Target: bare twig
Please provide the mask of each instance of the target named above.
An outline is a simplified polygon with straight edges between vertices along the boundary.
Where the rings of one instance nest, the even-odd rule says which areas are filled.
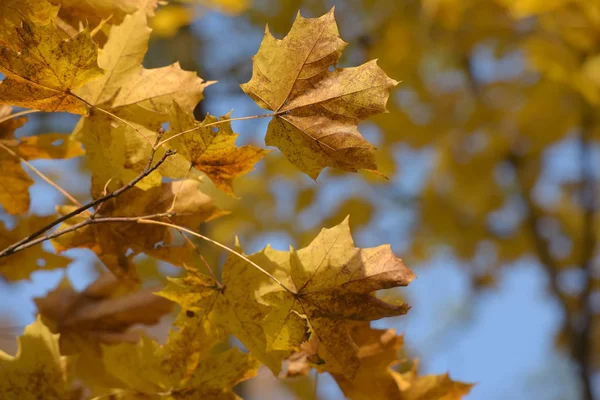
[[[136,223],[144,221],[152,220],[152,218],[169,217],[177,215],[176,213],[170,212],[165,213],[160,213],[143,216],[131,217],[103,217],[89,218],[66,229],[56,231],[26,242],[14,248],[10,254],[16,253],[51,239],[56,238],[75,231],[89,225],[104,223],[121,223],[134,222]]]
[[[295,292],[294,292],[286,286],[279,280],[267,271],[251,260],[242,254],[237,252],[225,245],[210,238],[193,231],[184,227],[171,223],[166,222],[147,219],[141,219],[137,222],[143,223],[159,225],[166,226],[181,231],[185,232],[215,245],[247,262],[255,268],[267,276],[275,282],[281,287],[289,293],[295,296]]]
[[[1,251],[0,252],[0,258],[8,256],[14,253],[16,249],[21,247],[55,226],[95,206],[103,203],[120,195],[126,191],[132,188],[140,181],[154,171],[161,165],[164,163],[167,158],[176,152],[172,150],[167,150],[160,160],[156,164],[152,164],[156,152],[156,148],[153,148],[147,164],[143,171],[135,178],[127,184],[116,190],[106,195],[79,207],[75,210],[58,218],[49,224],[15,243]],[[157,143],[160,139],[161,135],[160,132],[157,138]]]
[[[81,206],[81,204],[75,197],[70,194],[64,189],[57,184],[40,171],[25,159],[21,157],[15,152],[7,146],[1,143],[0,144],[0,148],[1,148],[22,162],[36,174],[46,182],[56,189],[68,199],[75,204]]]
[[[243,117],[232,118],[228,119],[223,119],[210,123],[198,126],[178,133],[171,136],[164,140],[158,142],[155,146],[156,149],[169,141],[187,133],[189,133],[197,130],[222,124],[227,122],[247,120],[264,118],[273,117],[284,113],[282,112],[275,112],[270,114],[265,114]]]

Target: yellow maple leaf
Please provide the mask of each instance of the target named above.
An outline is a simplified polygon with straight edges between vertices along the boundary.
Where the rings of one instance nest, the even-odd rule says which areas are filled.
[[[150,396],[168,392],[170,399],[240,399],[232,390],[235,385],[256,375],[259,363],[250,356],[234,348],[212,355],[210,350],[214,343],[209,333],[203,331],[203,325],[198,323],[198,318],[188,317],[183,313],[178,317],[179,330],[171,330],[167,342],[163,347],[145,336],[138,345],[122,344],[115,346],[104,346],[103,351],[103,360],[105,368],[122,382],[123,390],[111,391],[118,399],[136,399],[143,395]]]
[[[303,318],[287,309],[274,307],[260,300],[260,294],[277,291],[277,284],[260,272],[249,266],[247,262],[231,254],[227,259],[223,267],[223,281],[222,285],[210,277],[188,268],[188,275],[184,278],[170,278],[167,286],[158,294],[180,304],[184,309],[199,313],[213,329],[221,334],[230,333],[234,334],[254,356],[276,374],[280,371],[282,361],[298,348],[306,336],[306,323]],[[277,264],[271,261],[281,255],[285,258],[285,254],[267,247],[260,252],[247,257],[271,273],[279,275]],[[268,322],[274,318],[286,321],[282,326],[277,326]]]
[[[153,69],[143,69],[142,62],[147,50],[151,30],[148,26],[146,14],[142,9],[133,14],[126,16],[122,24],[112,27],[106,44],[102,49],[98,57],[98,65],[105,70],[105,75],[101,78],[91,82],[75,91],[80,96],[95,105],[107,105],[113,109],[129,106],[135,106],[158,113],[166,114],[172,105],[173,101],[177,101],[185,110],[193,109],[202,98],[203,88],[215,82],[206,82],[197,76],[195,72],[182,70],[178,63],[165,67]],[[166,122],[165,114],[159,122]]]
[[[306,19],[299,14],[288,35],[282,40],[275,39],[267,29],[259,50],[253,59],[253,74],[251,80],[240,87],[262,107],[273,111],[277,114],[270,123],[265,140],[266,144],[278,147],[293,164],[315,180],[322,169],[327,166],[353,172],[362,169],[376,170],[374,148],[358,131],[357,124],[365,118],[386,111],[385,107],[390,91],[398,82],[390,78],[372,61],[355,68],[336,69],[329,71],[329,67],[337,63],[346,44],[339,36],[332,10],[320,18]]]
[[[8,47],[12,47],[16,48],[18,45],[18,36],[15,27],[20,26],[23,19],[29,20],[41,25],[50,23],[51,20],[56,17],[59,8],[44,0],[3,0],[0,4],[0,14],[2,17],[0,20],[0,45]]]
[[[151,149],[151,144],[138,133],[153,141],[162,123],[168,122],[168,113],[174,101],[190,113],[202,98],[204,88],[213,83],[202,80],[195,72],[182,70],[177,64],[155,69],[146,69],[141,65],[147,50],[151,32],[144,9],[131,15],[127,15],[121,25],[111,27],[108,41],[99,54],[98,64],[107,71],[104,76],[87,84],[75,91],[78,95],[90,103],[117,116],[117,118],[93,110],[90,117],[81,120],[74,130],[74,136],[84,144],[90,157],[92,173],[92,193],[96,197],[110,180],[110,189],[118,188],[132,179],[144,168]],[[175,179],[184,178],[190,163],[180,163],[184,159],[177,155],[168,159],[163,166],[142,181],[139,187],[146,189],[160,184],[162,175]]]
[[[30,274],[38,270],[47,270],[66,267],[70,261],[69,258],[46,251],[41,245],[37,245],[28,249],[0,259],[0,277],[12,281],[20,280],[29,278]],[[9,230],[0,222],[0,249],[4,249],[43,227],[55,220],[56,216],[39,217],[37,216],[29,216],[27,217],[17,218],[15,226],[12,230]]]
[[[403,373],[399,373],[394,371],[392,373],[402,392],[402,399],[409,400],[460,400],[469,393],[474,385],[452,380],[448,374],[418,376],[417,371],[418,362],[415,362],[411,370]]]
[[[58,336],[51,333],[38,316],[36,321],[26,327],[24,333],[19,339],[19,349],[15,358],[0,350],[0,369],[3,373],[0,377],[0,391],[5,399],[9,398],[23,400],[38,400],[42,395],[44,399],[53,400],[63,400],[69,398],[65,371],[63,370],[58,345]]]
[[[82,25],[97,25],[103,20],[108,20],[113,24],[117,25],[121,23],[126,15],[134,13],[139,10],[143,10],[148,17],[152,17],[158,5],[159,0],[87,0],[83,1],[79,0],[48,0],[54,4],[60,6],[59,17],[69,23],[76,28]]]
[[[377,299],[372,293],[380,289],[406,285],[415,277],[393,253],[388,245],[365,249],[355,248],[351,237],[348,219],[332,229],[323,229],[308,247],[288,252],[276,251],[269,247],[258,253],[250,255],[249,259],[271,274],[279,283],[241,260],[230,256],[223,268],[223,285],[217,284],[213,279],[197,274],[190,274],[187,278],[170,280],[170,284],[160,294],[188,308],[205,314],[207,318],[217,320],[224,329],[232,333],[261,361],[277,374],[280,370],[282,358],[297,350],[307,331],[306,322],[319,340],[318,357],[325,362],[318,369],[351,377],[359,367],[358,348],[348,333],[347,321],[367,321],[407,313],[407,304],[393,305]]]
[[[44,25],[35,25],[32,21],[23,20],[22,27],[17,27],[19,51],[0,46],[0,71],[7,76],[0,84],[0,103],[8,104],[47,111],[66,111],[87,116],[88,106],[70,92],[104,73],[97,65],[97,46],[92,40],[88,31],[84,30],[68,40],[64,40],[54,24]]]
[[[165,253],[154,248],[159,242],[164,246],[171,244],[172,238],[169,229],[163,226],[132,223],[117,223],[113,224],[92,224],[53,239],[54,248],[59,252],[72,248],[79,247],[91,249],[114,275],[137,282],[137,275],[132,262],[133,257],[140,252],[159,257]],[[213,199],[200,191],[200,182],[191,179],[183,181],[169,182],[145,191],[135,187],[105,204],[100,215],[110,217],[136,217],[172,211],[183,215],[171,217],[171,222],[178,225],[195,229],[199,224],[224,214],[215,205]],[[59,230],[66,229],[86,219],[86,215],[81,214],[68,220],[59,226]],[[63,206],[58,209],[64,214],[74,210],[73,206]],[[131,253],[126,255],[128,249],[133,249]]]
[[[187,113],[175,102],[171,111],[169,134],[176,134],[191,129],[195,130],[170,141],[170,145],[177,150],[178,154],[191,161],[192,165],[209,176],[216,186],[229,194],[233,195],[232,183],[234,179],[251,171],[255,163],[262,159],[268,151],[249,145],[236,148],[235,143],[238,134],[234,133],[229,122],[219,124],[217,129],[209,127],[201,128],[205,125],[229,119],[230,114],[221,117],[220,120],[208,114],[202,122],[197,122],[191,113]]]

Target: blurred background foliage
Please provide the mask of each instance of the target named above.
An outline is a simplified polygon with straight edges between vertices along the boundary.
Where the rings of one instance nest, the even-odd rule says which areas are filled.
[[[266,23],[274,34],[283,37],[299,10],[307,17],[319,16],[334,6],[343,40],[350,42],[340,66],[352,66],[374,58],[390,77],[402,81],[389,99],[388,113],[361,125],[361,131],[378,149],[378,164],[389,180],[368,173],[352,174],[327,170],[315,182],[295,169],[278,151],[271,152],[253,173],[235,181],[236,200],[221,194],[218,202],[232,213],[202,227],[202,233],[229,245],[237,234],[248,253],[271,243],[277,248],[306,246],[322,227],[337,224],[348,214],[360,247],[388,243],[419,276],[410,289],[386,294],[406,297],[414,309],[395,323],[426,372],[441,373],[449,370],[453,378],[478,383],[469,399],[585,399],[600,398],[600,257],[597,239],[600,233],[598,181],[600,174],[600,0],[288,0],[175,1],[160,8],[152,21],[154,32],[144,66],[157,67],[179,61],[184,69],[196,70],[203,79],[220,81],[205,91],[205,99],[196,110],[198,120],[207,112],[219,116],[233,109],[233,117],[265,113],[238,88],[251,77],[251,56],[257,51]],[[312,382],[308,378],[282,386],[266,373],[246,388],[251,398],[313,398]],[[69,191],[87,199],[89,177],[68,166],[80,161],[40,162],[35,163]],[[35,114],[19,134],[70,131],[74,118]],[[73,249],[69,275],[77,287],[84,287],[94,274],[92,257]],[[21,293],[44,293],[57,283],[39,271],[30,284],[1,285],[2,298]],[[32,187],[33,211],[48,215],[62,199],[41,184]],[[262,143],[267,121],[255,120],[234,123],[240,142]],[[179,271],[140,257],[137,269],[151,281]],[[33,319],[32,305],[24,300],[21,309],[1,308],[5,318],[23,325]],[[196,244],[210,265],[218,268],[224,255],[204,243]],[[339,396],[324,376],[319,382],[318,395],[325,399]]]

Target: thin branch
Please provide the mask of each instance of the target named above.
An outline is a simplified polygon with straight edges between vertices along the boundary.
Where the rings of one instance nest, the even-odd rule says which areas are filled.
[[[22,162],[36,174],[46,182],[56,189],[68,199],[76,205],[81,206],[81,204],[75,197],[70,194],[64,189],[57,184],[40,171],[25,159],[21,157],[15,152],[7,146],[1,143],[0,144],[0,148],[1,148],[13,156],[17,158]]]
[[[8,115],[2,118],[0,118],[0,123],[2,123],[11,119],[21,116],[33,113],[40,112],[40,110],[30,109],[32,110],[26,110]]]
[[[131,222],[152,221],[152,218],[169,217],[177,215],[176,213],[170,212],[165,213],[160,213],[143,216],[133,217],[105,217],[89,218],[83,221],[63,230],[59,230],[26,242],[23,244],[14,248],[10,254],[13,254],[24,250],[48,240],[56,238],[75,231],[89,225],[105,223],[116,223]]]
[[[131,128],[141,136],[152,146],[151,140],[136,127],[126,120],[113,113],[110,112],[90,103],[86,100],[82,98],[71,92],[70,94],[78,99],[83,102],[90,107],[104,113],[117,120],[123,123]]]
[[[258,115],[243,117],[232,118],[228,119],[224,119],[203,125],[198,126],[178,133],[171,136],[166,139],[159,142],[155,145],[156,148],[159,147],[173,139],[190,132],[205,128],[222,124],[227,122],[236,121],[248,120],[255,119],[273,117],[281,114],[284,112],[274,112],[276,113]]]
[[[590,400],[594,398],[591,380],[593,374],[592,355],[593,348],[594,316],[591,302],[593,271],[593,263],[596,241],[594,222],[595,218],[597,196],[592,152],[591,133],[594,123],[591,110],[588,110],[589,106],[584,104],[585,109],[579,140],[581,189],[579,194],[583,215],[583,222],[581,236],[581,258],[579,264],[585,279],[585,284],[579,298],[581,306],[581,311],[576,317],[580,323],[575,325],[577,335],[572,343],[573,355],[580,365],[580,376],[584,384],[583,390],[584,399]]]
[[[16,249],[28,242],[41,235],[48,230],[72,217],[77,215],[85,211],[90,208],[94,207],[116,197],[135,186],[140,181],[162,165],[169,156],[175,154],[175,151],[171,150],[167,150],[160,160],[156,164],[152,165],[152,164],[156,150],[153,148],[147,164],[143,171],[134,179],[124,186],[104,196],[90,202],[63,216],[58,218],[49,224],[40,229],[1,251],[0,252],[0,258],[8,256],[14,253]],[[161,138],[160,132],[157,138],[157,142]]]
[[[295,293],[287,287],[279,280],[267,271],[251,260],[242,254],[239,253],[225,245],[212,239],[193,231],[184,227],[170,223],[160,221],[145,219],[139,219],[138,222],[165,226],[173,228],[190,234],[215,245],[232,254],[247,262],[261,272],[267,276],[275,282],[290,294],[294,295]]]

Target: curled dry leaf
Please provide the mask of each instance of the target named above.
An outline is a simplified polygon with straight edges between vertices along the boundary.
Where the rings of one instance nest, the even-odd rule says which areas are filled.
[[[6,77],[0,84],[0,103],[54,112],[63,111],[84,115],[88,115],[88,106],[76,96],[72,95],[73,90],[104,73],[97,63],[97,46],[92,40],[88,30],[84,30],[65,41],[54,24],[38,25],[31,21],[23,20],[22,26],[16,28],[19,50],[0,46],[0,70]]]
[[[332,10],[320,18],[303,18],[299,13],[288,35],[282,40],[275,39],[267,29],[259,50],[253,58],[253,74],[251,80],[240,87],[262,107],[274,111],[276,115],[269,125],[266,137],[266,144],[278,147],[293,164],[314,180],[326,166],[354,172],[360,169],[377,170],[373,146],[362,137],[357,127],[358,123],[366,118],[386,111],[385,107],[390,91],[398,82],[389,78],[373,60],[358,67],[329,70],[339,61],[346,44],[340,37]]]

